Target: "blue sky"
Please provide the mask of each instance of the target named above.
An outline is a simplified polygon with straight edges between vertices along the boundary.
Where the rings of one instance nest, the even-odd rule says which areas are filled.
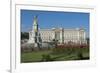
[[[72,29],[79,28],[85,28],[87,33],[87,37],[89,33],[89,13],[75,12],[63,12],[49,11],[44,11],[30,10],[21,10],[21,31],[26,32],[31,30],[32,28],[34,17],[35,16],[37,15],[38,17],[38,22],[39,28],[54,28],[55,27],[59,28],[59,27],[71,29],[70,28]]]

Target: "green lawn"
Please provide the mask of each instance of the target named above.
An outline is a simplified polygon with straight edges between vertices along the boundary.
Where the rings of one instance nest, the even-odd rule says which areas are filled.
[[[81,48],[83,49],[72,49],[71,51],[69,50],[65,51],[60,53],[52,53],[52,50],[38,51],[29,52],[25,53],[21,53],[21,61],[22,63],[31,62],[42,62],[43,61],[42,58],[43,60],[43,55],[47,55],[48,56],[49,54],[50,61],[62,61],[73,60],[80,60],[81,58],[81,60],[88,59],[89,59],[89,49],[85,48]],[[80,52],[82,54],[82,58],[80,56]],[[69,53],[68,51],[69,51],[71,52]],[[51,60],[51,59],[52,59],[53,60]]]
[[[21,62],[37,62],[41,60],[43,54],[48,54],[52,51],[36,51],[38,52],[34,51],[36,52],[32,51],[34,52],[22,53],[21,56]]]

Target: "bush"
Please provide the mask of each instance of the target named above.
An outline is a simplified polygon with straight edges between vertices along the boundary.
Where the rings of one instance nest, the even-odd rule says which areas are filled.
[[[78,60],[82,60],[83,59],[83,55],[81,51],[77,52],[77,54]]]
[[[49,54],[43,54],[42,57],[42,61],[45,61],[43,62],[48,61],[53,61],[53,60]]]
[[[57,45],[57,47],[52,50],[53,52],[58,53],[65,52],[69,52],[67,51],[71,52],[75,51],[77,48],[77,50],[80,49],[89,48],[89,45],[83,44],[79,45],[81,44],[59,44],[61,45]]]

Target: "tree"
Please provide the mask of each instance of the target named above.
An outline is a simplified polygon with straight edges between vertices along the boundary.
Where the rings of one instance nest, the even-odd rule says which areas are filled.
[[[87,42],[88,45],[90,40],[89,38],[86,38]]]
[[[21,32],[21,40],[25,39],[29,39],[29,33],[27,32]]]
[[[52,40],[55,45],[55,48],[57,48],[58,40],[54,39]]]

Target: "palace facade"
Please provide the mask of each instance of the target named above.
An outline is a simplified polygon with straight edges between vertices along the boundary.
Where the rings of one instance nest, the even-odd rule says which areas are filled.
[[[47,42],[51,42],[53,40],[57,40],[59,44],[67,43],[72,42],[73,43],[86,44],[87,43],[86,38],[86,33],[84,29],[77,28],[73,29],[58,28],[44,29],[38,29],[37,17],[34,17],[33,27],[32,31],[29,32],[29,39],[28,43],[34,43]]]

